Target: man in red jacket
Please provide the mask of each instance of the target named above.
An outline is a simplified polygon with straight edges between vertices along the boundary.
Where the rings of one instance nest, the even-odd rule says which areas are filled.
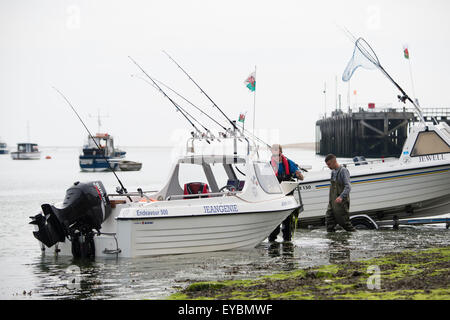
[[[297,164],[296,164],[291,160],[285,157],[282,153],[282,147],[278,144],[274,144],[271,148],[272,155],[271,160],[271,164],[273,168],[279,182],[286,181],[293,181],[294,176],[300,180],[303,180],[304,178]],[[286,218],[282,223],[282,227],[283,237],[284,241],[291,241],[292,217],[293,213]],[[280,225],[269,235],[269,241],[275,241],[280,231]]]

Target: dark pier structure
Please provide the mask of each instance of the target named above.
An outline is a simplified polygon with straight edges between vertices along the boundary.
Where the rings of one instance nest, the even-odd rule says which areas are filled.
[[[410,124],[419,121],[413,110],[404,108],[398,109],[393,108],[380,110],[371,109],[365,110],[360,108],[358,112],[351,112],[345,113],[340,110],[333,111],[331,117],[321,119],[316,122],[316,154],[324,155],[332,153],[339,157],[351,158],[357,156],[362,156],[374,158],[387,157],[399,157],[408,134]],[[450,124],[450,109],[440,108],[442,109],[423,109],[423,113],[426,120],[431,122],[433,117],[439,121],[445,121]]]

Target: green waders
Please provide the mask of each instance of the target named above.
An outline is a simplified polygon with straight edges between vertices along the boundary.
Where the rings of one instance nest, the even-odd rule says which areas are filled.
[[[335,202],[335,201],[344,190],[344,185],[336,181],[331,180],[331,183],[329,195],[329,201],[326,214],[326,219],[325,219],[327,231],[331,232],[335,231],[336,224],[338,224],[347,231],[355,231],[355,229],[351,223],[349,219],[349,214],[350,196],[343,200],[340,204]]]

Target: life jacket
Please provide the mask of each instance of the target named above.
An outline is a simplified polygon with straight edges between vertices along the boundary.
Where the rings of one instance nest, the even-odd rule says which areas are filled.
[[[192,182],[184,185],[184,195],[197,194],[205,194],[209,193],[209,188],[207,184],[206,183],[196,182]],[[193,197],[184,197],[184,199],[193,199]],[[202,198],[205,197],[210,197],[208,196],[202,196]]]
[[[281,155],[283,166],[284,164],[285,174],[286,176],[290,176],[290,173],[288,160],[284,155],[280,154],[280,157]],[[278,164],[275,160],[273,156],[272,156],[271,160],[271,164],[276,176],[278,177]]]

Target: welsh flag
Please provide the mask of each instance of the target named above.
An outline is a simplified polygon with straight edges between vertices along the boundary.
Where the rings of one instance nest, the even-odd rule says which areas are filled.
[[[254,92],[256,88],[256,77],[255,72],[252,72],[247,78],[244,83],[246,86],[250,91]]]
[[[404,55],[405,59],[409,59],[409,51],[407,46],[404,46]]]
[[[247,113],[241,112],[239,116],[239,117],[238,121],[244,123],[246,114]]]

